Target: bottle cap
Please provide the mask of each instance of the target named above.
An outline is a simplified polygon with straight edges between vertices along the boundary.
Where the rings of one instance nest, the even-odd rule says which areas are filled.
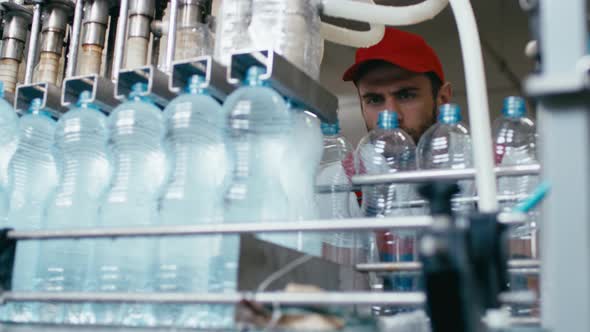
[[[399,126],[397,113],[392,111],[386,110],[385,110],[379,113],[379,115],[377,125],[380,129],[395,129]]]
[[[338,122],[334,123],[328,123],[322,122],[321,124],[321,128],[323,135],[328,136],[333,136],[339,134],[340,130],[339,124]]]
[[[252,66],[248,68],[244,81],[245,85],[254,86],[258,86],[263,85],[263,81],[260,78],[261,75],[265,73],[265,69],[259,66]]]
[[[446,124],[458,124],[461,120],[461,111],[459,105],[455,104],[444,104],[439,107],[439,122]]]
[[[502,114],[506,117],[518,118],[523,117],[526,113],[526,107],[525,102],[523,98],[518,96],[509,96],[504,99],[504,106],[502,110]]]

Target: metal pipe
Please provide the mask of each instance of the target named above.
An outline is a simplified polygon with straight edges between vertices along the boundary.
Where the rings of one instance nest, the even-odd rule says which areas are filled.
[[[66,70],[66,77],[71,77],[75,75],[75,71],[77,66],[78,51],[81,32],[82,20],[83,12],[84,0],[76,0],[75,8],[74,13],[73,24],[71,30],[72,35],[71,35],[69,51],[68,58],[68,62]]]
[[[129,4],[129,8],[128,12],[129,16],[128,20],[129,20],[126,43],[128,47],[125,50],[124,68],[130,69],[146,65],[147,63],[149,51],[150,31],[150,25],[155,13],[155,0],[132,0]]]
[[[120,70],[123,64],[123,55],[125,44],[127,25],[128,12],[129,4],[129,0],[121,0],[120,5],[118,22],[117,23],[116,39],[115,41],[113,66],[112,71],[112,80],[117,81]]]
[[[2,35],[2,46],[0,52],[0,80],[4,82],[4,89],[14,94],[16,86],[18,73],[18,69],[23,57],[24,46],[27,38],[27,29],[30,22],[30,14],[16,10],[5,12],[5,23]]]
[[[247,223],[221,224],[182,226],[164,226],[113,228],[93,228],[69,230],[9,231],[7,235],[9,238],[21,240],[84,238],[144,237],[201,235],[218,234],[295,232],[308,232],[350,231],[387,229],[409,229],[426,228],[432,226],[432,218],[428,216],[409,216],[405,217],[367,218],[355,218],[339,220],[312,220],[297,222]],[[519,224],[526,221],[526,215],[502,213],[498,217],[499,222],[507,224]]]
[[[172,67],[172,63],[174,60],[175,51],[176,43],[176,31],[178,11],[178,0],[170,0],[170,10],[169,17],[167,38],[166,51],[165,65],[164,70],[170,72]]]
[[[415,261],[417,262],[400,262],[378,263],[365,263],[356,265],[356,270],[360,272],[411,272],[420,271],[422,268],[422,263]],[[508,260],[508,267],[510,270],[523,269],[538,269],[540,266],[540,260],[524,260]]]
[[[395,183],[410,183],[425,182],[435,180],[454,180],[473,179],[475,176],[475,169],[470,168],[464,169],[424,170],[387,174],[371,175],[363,175],[353,176],[352,181],[354,185],[369,185]],[[502,167],[498,167],[494,168],[495,177],[510,176],[538,175],[541,170],[540,164],[532,164],[530,165],[525,165]]]
[[[109,0],[89,0],[84,5],[84,13],[81,43],[81,52],[78,58],[77,75],[82,76],[96,74],[100,74],[107,29],[109,18]]]
[[[193,304],[197,303],[218,304],[234,304],[244,301],[248,301],[266,304],[279,303],[285,305],[384,305],[407,307],[412,306],[422,306],[425,302],[425,295],[421,292],[385,292],[381,293],[369,292],[321,292],[313,293],[309,292],[297,293],[293,292],[231,293],[130,293],[53,292],[3,292],[0,297],[3,301],[14,302],[92,302],[123,303],[129,302],[140,303],[167,304]]]
[[[34,6],[33,15],[30,34],[29,41],[29,47],[27,55],[25,73],[24,84],[31,84],[32,82],[34,68],[36,60],[37,46],[38,42],[38,38],[40,30],[41,12],[41,5],[37,3]]]
[[[412,229],[429,227],[432,223],[432,218],[428,216],[410,216],[412,217],[371,218],[363,218],[340,220],[319,220],[296,222],[215,224],[209,225],[179,226],[162,226],[126,228],[95,228],[71,230],[12,231],[7,234],[9,238],[21,240],[44,239],[89,238],[137,237],[176,236],[215,234],[264,233],[305,231],[324,232],[339,230],[345,230],[349,231],[379,229]]]

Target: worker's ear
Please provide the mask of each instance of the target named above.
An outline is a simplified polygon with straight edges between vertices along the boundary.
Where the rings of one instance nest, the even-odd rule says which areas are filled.
[[[445,82],[441,87],[438,94],[437,99],[437,105],[439,106],[443,104],[450,103],[452,98],[452,86],[450,82]]]

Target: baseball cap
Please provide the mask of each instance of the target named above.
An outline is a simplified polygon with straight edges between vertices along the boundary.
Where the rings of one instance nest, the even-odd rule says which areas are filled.
[[[427,44],[423,38],[415,34],[403,31],[393,28],[387,27],[382,40],[378,43],[370,47],[357,49],[355,57],[355,62],[351,67],[347,69],[342,78],[345,81],[357,80],[358,71],[362,64],[374,60],[379,60],[388,62],[410,71],[418,73],[434,72],[442,82],[445,82],[444,74],[440,60],[433,49]]]

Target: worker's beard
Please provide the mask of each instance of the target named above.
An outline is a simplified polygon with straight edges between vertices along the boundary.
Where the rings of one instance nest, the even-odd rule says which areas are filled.
[[[415,144],[417,145],[421,137],[430,127],[436,123],[436,117],[437,111],[436,106],[434,110],[433,110],[431,118],[421,124],[420,127],[416,128],[407,128],[402,126],[401,128],[407,133],[411,136],[414,141]]]

